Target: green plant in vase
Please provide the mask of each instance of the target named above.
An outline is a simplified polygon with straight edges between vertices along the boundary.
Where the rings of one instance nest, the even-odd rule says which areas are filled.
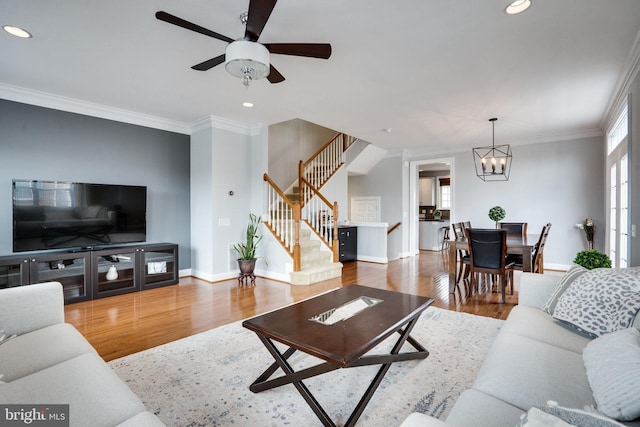
[[[606,254],[594,249],[589,249],[578,252],[573,262],[578,265],[590,270],[597,268],[612,268],[612,263],[610,257]]]
[[[495,206],[490,209],[488,214],[489,218],[495,222],[496,224],[496,229],[497,227],[497,223],[501,221],[506,217],[506,213],[505,209],[500,206]]]
[[[252,274],[255,268],[256,254],[259,242],[263,239],[257,234],[260,223],[260,218],[254,214],[250,213],[249,216],[249,222],[246,229],[245,241],[241,243],[237,243],[233,245],[233,249],[237,252],[240,257],[238,260],[239,267],[242,274]]]

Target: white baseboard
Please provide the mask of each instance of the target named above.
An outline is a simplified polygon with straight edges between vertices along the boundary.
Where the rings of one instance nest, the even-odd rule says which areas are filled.
[[[180,277],[186,277],[193,276],[193,272],[192,269],[181,269],[183,270],[179,270],[178,275]]]
[[[359,261],[363,261],[367,262],[380,263],[387,264],[388,262],[388,258],[386,257],[377,257],[358,255],[357,257],[358,262]]]
[[[566,271],[570,269],[572,265],[560,264],[549,263],[545,263],[543,264],[544,270],[553,270]]]

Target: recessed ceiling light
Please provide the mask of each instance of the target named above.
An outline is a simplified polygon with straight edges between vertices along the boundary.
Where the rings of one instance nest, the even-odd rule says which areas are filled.
[[[30,33],[23,29],[15,26],[7,25],[3,25],[3,30],[12,35],[21,38],[31,38],[32,36]]]
[[[387,133],[391,133],[392,131],[392,129],[390,128],[385,128],[381,129],[381,131]]]
[[[250,108],[254,106],[255,105],[251,102],[244,102],[241,104],[245,107]]]
[[[531,4],[531,0],[515,0],[507,6],[506,10],[505,10],[507,14],[517,14],[522,12],[529,8]]]

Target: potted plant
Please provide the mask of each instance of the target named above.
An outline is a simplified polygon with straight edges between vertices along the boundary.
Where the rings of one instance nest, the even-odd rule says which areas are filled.
[[[497,223],[504,219],[506,216],[506,211],[500,206],[495,206],[490,209],[488,214],[489,218],[495,222],[496,222],[496,229],[497,227]]]
[[[597,250],[593,249],[589,249],[578,252],[573,262],[578,265],[590,270],[597,268],[611,268],[612,264],[611,260],[608,255]]]
[[[442,216],[442,212],[439,210],[435,210],[433,213],[434,219],[439,220],[440,220]]]
[[[238,253],[239,257],[237,261],[242,275],[252,275],[255,268],[256,259],[256,253],[258,245],[262,238],[262,236],[257,235],[259,224],[260,226],[260,218],[254,214],[250,213],[249,216],[249,222],[246,229],[245,241],[242,243],[237,243],[233,245],[233,249]]]

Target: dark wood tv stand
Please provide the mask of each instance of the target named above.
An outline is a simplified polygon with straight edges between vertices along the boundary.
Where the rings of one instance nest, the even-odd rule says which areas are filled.
[[[77,302],[175,284],[179,281],[178,245],[169,243],[148,244],[141,243],[134,245],[104,247],[17,254],[0,257],[0,289],[10,287],[27,285],[50,281],[59,281],[63,286],[65,303]],[[107,275],[111,267],[115,267],[116,275]]]

